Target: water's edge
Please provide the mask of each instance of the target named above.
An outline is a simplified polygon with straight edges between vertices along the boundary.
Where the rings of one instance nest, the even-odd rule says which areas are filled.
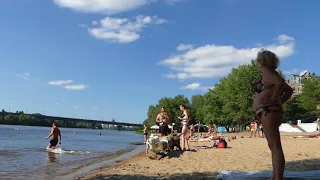
[[[110,159],[108,159],[98,163],[88,164],[90,165],[80,167],[76,170],[70,173],[63,175],[56,176],[54,179],[57,180],[65,179],[68,180],[78,179],[81,177],[83,177],[91,173],[92,171],[109,166],[114,164],[118,161],[120,161],[128,159],[133,156],[138,154],[144,151],[144,146],[135,146],[134,150],[133,148],[132,150],[120,155],[121,156],[116,156]]]

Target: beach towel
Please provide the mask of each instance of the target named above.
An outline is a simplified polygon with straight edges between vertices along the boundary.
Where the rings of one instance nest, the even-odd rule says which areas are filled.
[[[236,180],[234,179],[241,180],[254,180],[263,178],[263,179],[271,177],[272,173],[271,171],[254,172],[250,172],[230,171],[221,171],[219,175],[215,178],[218,180]],[[310,179],[311,180],[316,179],[320,179],[320,171],[318,170],[316,171],[285,171],[284,174],[284,180],[291,180],[295,179],[304,180]]]

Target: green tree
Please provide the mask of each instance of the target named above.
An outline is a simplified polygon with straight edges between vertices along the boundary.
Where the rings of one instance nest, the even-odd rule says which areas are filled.
[[[299,99],[299,95],[297,96],[292,98],[286,103],[285,103],[283,107],[284,111],[284,121],[286,122],[295,120],[300,119],[306,116],[307,115],[307,111],[303,108],[301,106],[298,100]]]
[[[191,107],[190,102],[187,97],[186,97],[182,95],[178,95],[173,98],[171,98],[165,97],[160,99],[156,105],[150,105],[148,111],[148,118],[142,123],[150,127],[154,125],[155,125],[156,117],[160,111],[162,107],[165,107],[171,119],[171,123],[174,123],[179,124],[180,122],[178,118],[177,117],[181,115],[182,112],[180,111],[179,107],[181,104],[185,105],[185,106],[189,113],[190,114]]]
[[[191,99],[191,109],[190,113],[192,117],[192,119],[190,123],[194,124],[199,122],[200,121],[201,123],[205,123],[205,106],[206,108],[205,100],[205,96],[201,95],[193,95]]]
[[[227,77],[221,78],[219,83],[216,85],[214,90],[208,92],[205,96],[208,98],[206,112],[210,114],[205,115],[207,121],[213,120],[214,123],[225,125],[239,124],[244,125],[248,122],[254,118],[254,114],[252,106],[253,101],[255,93],[251,85],[261,77],[261,73],[258,68],[256,63],[252,60],[251,64],[240,65],[239,67],[233,68],[231,72]]]
[[[298,100],[302,108],[306,110],[307,111],[309,115],[315,115],[315,114],[319,115],[320,113],[320,112],[317,108],[319,104],[320,106],[320,77],[318,76],[311,76],[313,77],[303,79],[302,81],[302,85],[303,89],[302,88],[302,93],[299,95]]]

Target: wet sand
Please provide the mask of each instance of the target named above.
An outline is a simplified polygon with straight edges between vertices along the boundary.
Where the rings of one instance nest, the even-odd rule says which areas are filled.
[[[94,171],[82,178],[82,180],[117,179],[121,180],[126,179],[210,179],[214,179],[219,172],[224,170],[233,171],[257,171],[272,170],[271,159],[271,155],[267,145],[266,139],[262,138],[246,138],[250,134],[247,132],[242,133],[228,134],[225,136],[237,136],[236,140],[227,141],[229,148],[225,149],[219,149],[215,148],[209,149],[198,149],[197,152],[189,152],[191,151],[181,152],[177,151],[171,154],[171,157],[166,157],[161,160],[152,160],[146,157],[144,152],[111,166]],[[286,170],[295,171],[303,171],[320,170],[320,138],[294,138],[291,133],[282,133],[282,142],[286,160]],[[203,145],[211,146],[213,142],[192,142],[192,146]],[[305,135],[300,133],[294,135]],[[240,138],[241,136],[245,136],[245,138]]]

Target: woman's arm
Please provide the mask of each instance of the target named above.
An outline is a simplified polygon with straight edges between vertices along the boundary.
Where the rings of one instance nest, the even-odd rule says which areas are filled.
[[[188,116],[186,109],[184,112],[184,116],[181,118],[178,119],[182,120],[188,120],[189,119]]]
[[[286,82],[283,89],[283,93],[284,93],[282,97],[281,98],[281,103],[283,104],[289,100],[293,93],[293,90]]]
[[[50,138],[53,134],[54,129],[52,127],[51,132],[46,138],[46,139]]]
[[[158,114],[156,118],[156,122],[161,122],[160,119],[160,114]]]

